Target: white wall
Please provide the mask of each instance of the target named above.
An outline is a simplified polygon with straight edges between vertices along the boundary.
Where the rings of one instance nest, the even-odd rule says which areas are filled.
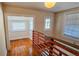
[[[25,8],[21,8],[16,6],[10,6],[6,5],[4,8],[5,14],[5,16],[11,15],[18,16],[33,16],[34,18],[34,29],[39,31],[44,32],[44,27],[45,29],[44,24],[44,17],[47,16],[51,16],[52,20],[51,18],[51,22],[52,24],[53,17],[53,13],[42,11],[29,9]],[[50,34],[51,36],[51,32],[49,32]],[[51,27],[52,27],[52,26],[51,25]],[[52,31],[52,28],[51,29]]]
[[[2,6],[0,2],[0,56],[5,56],[7,54],[5,41],[5,37],[4,26],[4,21],[3,17]]]

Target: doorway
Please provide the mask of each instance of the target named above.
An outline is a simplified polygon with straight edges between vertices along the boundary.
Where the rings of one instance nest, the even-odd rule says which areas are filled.
[[[31,55],[32,51],[32,38],[33,24],[33,17],[29,17],[19,16],[8,16],[7,18],[7,22],[8,26],[7,24],[8,29],[7,34],[8,34],[7,37],[8,35],[8,40],[9,42],[7,43],[10,43],[10,49],[8,50],[10,50],[8,55],[14,55],[12,56],[16,55],[14,56],[19,55],[19,56],[21,55],[25,56],[23,55]]]

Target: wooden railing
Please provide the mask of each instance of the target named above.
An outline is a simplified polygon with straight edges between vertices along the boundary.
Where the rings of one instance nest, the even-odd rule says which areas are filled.
[[[33,31],[33,48],[37,51],[38,55],[43,56],[64,56],[62,55],[66,56],[70,56],[73,55],[79,56],[79,46],[73,44],[62,40],[60,39],[55,38],[51,38],[47,36],[42,33],[35,31]]]

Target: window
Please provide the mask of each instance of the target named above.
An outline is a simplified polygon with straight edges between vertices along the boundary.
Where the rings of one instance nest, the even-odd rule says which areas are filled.
[[[33,20],[31,20],[30,23],[30,30],[33,30]]]
[[[8,27],[11,32],[20,31],[25,31],[26,30],[26,26],[25,17],[21,16],[8,16]]]
[[[12,22],[11,26],[12,24],[12,31],[25,31],[25,22]]]
[[[79,38],[79,13],[74,13],[76,14],[68,14],[65,22],[64,30],[64,34],[67,35],[68,35],[75,38]]]
[[[46,17],[45,20],[45,29],[49,29],[50,27],[50,17]]]
[[[26,21],[29,32],[30,31],[34,30],[33,29],[33,17],[26,17]]]
[[[33,30],[33,17],[29,17],[19,16],[8,16],[8,27],[9,31],[13,32],[18,31],[26,31]]]

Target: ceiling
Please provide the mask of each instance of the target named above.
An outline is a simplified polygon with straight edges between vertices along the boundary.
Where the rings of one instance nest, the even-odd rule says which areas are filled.
[[[49,9],[47,8],[45,8],[44,3],[45,2],[6,2],[5,4],[18,6],[29,8],[37,9],[42,10],[53,12],[56,12],[68,9],[72,8],[79,7],[79,2],[57,2],[55,6],[54,7]]]

